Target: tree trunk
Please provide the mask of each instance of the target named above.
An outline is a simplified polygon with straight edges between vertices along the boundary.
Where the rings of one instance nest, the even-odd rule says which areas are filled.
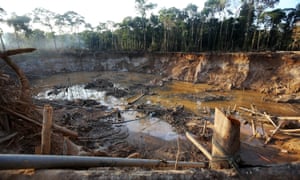
[[[15,72],[17,75],[21,84],[21,95],[20,100],[26,102],[31,102],[31,93],[29,80],[27,78],[24,72],[13,62],[11,58],[7,56],[2,56],[4,57],[1,57]]]
[[[216,169],[231,168],[232,164],[235,163],[234,161],[239,159],[240,143],[240,121],[230,117],[226,117],[217,107],[215,110],[214,129],[214,131],[212,141],[212,160],[210,164],[211,168]]]

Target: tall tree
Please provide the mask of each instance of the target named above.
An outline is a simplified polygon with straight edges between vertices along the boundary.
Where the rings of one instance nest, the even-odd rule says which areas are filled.
[[[22,33],[21,32],[25,33],[25,36],[28,36],[30,34],[31,30],[29,27],[29,24],[31,20],[31,18],[25,15],[21,16],[17,16],[15,13],[11,18],[7,19],[7,24],[12,27],[14,28],[14,32],[17,40],[18,48],[20,48],[20,44],[19,42],[20,38],[18,33]]]
[[[50,31],[53,41],[55,49],[57,49],[57,46],[55,33],[54,29],[55,23],[55,17],[57,17],[57,14],[53,12],[43,8],[37,8],[33,10],[33,14],[34,16],[33,21],[34,23],[38,23],[45,27]]]
[[[146,19],[147,21],[146,16],[147,11],[154,9],[157,5],[152,3],[148,3],[147,0],[135,0],[135,2],[136,6],[135,6],[137,10],[141,16],[143,24],[143,36],[144,40],[143,47],[145,51],[146,49]]]
[[[0,23],[2,23],[6,20],[4,20],[4,15],[6,15],[6,11],[2,8],[0,6]],[[5,50],[5,45],[3,39],[2,35],[3,37],[3,30],[4,29],[0,28],[0,38],[2,49],[4,52]]]
[[[196,37],[196,28],[195,30],[196,25],[196,21],[198,13],[197,11],[198,7],[196,5],[192,4],[188,4],[186,8],[184,10],[187,15],[187,20],[186,20],[188,24],[190,24],[188,42],[190,42],[190,45],[188,45],[188,49],[196,50],[195,49],[195,45],[198,40]]]
[[[57,15],[55,19],[56,19],[55,24],[60,27],[58,28],[61,30],[64,28],[69,28],[69,33],[73,34],[77,37],[78,43],[78,45],[76,46],[80,47],[80,39],[78,36],[78,34],[80,26],[85,24],[85,22],[84,17],[77,13],[73,11],[68,11],[61,15]]]

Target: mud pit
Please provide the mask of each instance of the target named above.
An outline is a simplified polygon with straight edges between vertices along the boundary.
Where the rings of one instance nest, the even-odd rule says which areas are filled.
[[[180,160],[193,161],[205,160],[191,144],[187,143],[182,134],[184,127],[180,127],[183,123],[186,116],[191,116],[191,113],[185,111],[181,106],[165,107],[155,103],[151,103],[148,97],[157,96],[155,90],[156,84],[150,84],[153,80],[161,77],[151,75],[132,73],[113,72],[93,73],[80,72],[55,76],[33,82],[35,89],[35,104],[41,104],[50,103],[55,109],[54,117],[60,125],[79,132],[78,140],[75,140],[76,144],[88,148],[88,152],[99,153],[103,153],[108,156],[121,157],[126,157],[130,156],[151,159],[165,159],[172,160],[176,159],[177,148],[177,140],[179,141],[182,151],[182,155]],[[141,93],[146,94],[134,103],[130,101]],[[195,155],[187,153],[194,148]],[[55,154],[60,154],[63,152],[52,152]],[[168,121],[172,124],[167,123]]]
[[[279,116],[300,116],[299,104],[280,104],[264,100],[267,96],[252,90],[228,90],[216,86],[204,84],[196,84],[175,80],[156,75],[126,72],[118,72],[104,71],[102,72],[79,72],[54,75],[32,81],[34,99],[34,103],[41,107],[45,104],[51,104],[54,108],[54,119],[56,123],[79,133],[78,139],[65,139],[61,136],[55,137],[51,154],[107,156],[112,157],[126,157],[167,160],[193,161],[200,162],[207,161],[203,154],[186,139],[183,133],[187,130],[193,133],[206,148],[210,150],[212,130],[208,128],[203,135],[202,132],[204,121],[208,121],[208,127],[212,126],[215,106],[226,112],[230,112],[243,122],[249,122],[249,116],[233,107],[249,107],[253,103],[260,111]],[[259,166],[277,163],[299,161],[300,157],[299,139],[294,136],[279,135],[274,137],[270,144],[265,146],[260,132],[255,139],[252,135],[249,123],[242,126],[241,133],[242,146],[241,151],[241,157],[244,162],[241,166]],[[34,153],[41,142],[39,132],[22,138],[23,143],[16,146],[17,141],[1,147],[1,153]],[[77,149],[68,148],[68,144],[73,142],[81,148]],[[212,174],[207,173],[209,177],[224,177],[216,172]],[[227,173],[226,177],[235,178]]]
[[[272,114],[281,115],[299,115],[299,109],[291,105],[280,107],[277,103],[263,102],[261,94],[253,91],[214,91],[214,86],[176,81],[163,82],[161,76],[123,72],[108,72],[96,73],[79,72],[68,74],[56,75],[49,78],[37,80],[33,84],[35,88],[35,97],[36,104],[43,104],[48,103],[55,107],[55,119],[60,125],[79,132],[79,139],[73,142],[87,149],[79,153],[92,155],[96,154],[118,157],[132,156],[142,158],[175,160],[177,152],[177,137],[180,144],[182,153],[180,160],[189,161],[204,161],[205,157],[191,144],[187,141],[182,133],[186,130],[192,130],[194,134],[200,135],[201,125],[204,120],[213,121],[213,108],[217,107],[222,109],[235,106],[249,106],[249,102],[256,105],[261,109]],[[294,146],[287,148],[271,145],[263,148],[263,142],[252,137],[249,125],[244,125],[242,130],[244,145],[244,159],[250,165],[283,162],[299,160]],[[140,99],[132,105],[128,105],[128,99],[145,92],[145,96]],[[208,131],[202,140],[209,145],[211,135]],[[254,147],[258,148],[261,154],[256,155],[248,151],[253,151]],[[64,154],[59,149],[55,154]],[[63,152],[70,155],[75,152]],[[237,112],[238,117],[243,120]]]

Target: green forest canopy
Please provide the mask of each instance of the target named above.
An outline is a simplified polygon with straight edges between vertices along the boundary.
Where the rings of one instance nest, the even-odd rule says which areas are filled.
[[[2,49],[6,47],[10,48],[31,47],[35,47],[41,49],[63,49],[70,48],[105,51],[140,51],[183,52],[222,51],[220,52],[237,51],[295,50],[300,50],[300,35],[297,36],[296,21],[300,21],[300,3],[291,8],[279,9],[281,8],[273,9],[280,0],[206,0],[204,7],[200,12],[196,5],[190,3],[185,9],[178,9],[174,7],[160,9],[158,15],[148,13],[158,5],[144,0],[135,0],[136,8],[139,16],[133,17],[125,17],[122,22],[100,22],[96,27],[92,27],[81,15],[73,11],[68,11],[63,14],[58,14],[43,8],[37,8],[26,15],[19,16],[12,13],[7,19],[5,9],[0,8],[0,23],[6,24],[14,29],[14,33],[0,31]]]

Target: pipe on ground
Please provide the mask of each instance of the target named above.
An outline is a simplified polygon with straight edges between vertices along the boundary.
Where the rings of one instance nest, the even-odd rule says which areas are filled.
[[[73,156],[51,155],[30,155],[8,154],[0,154],[0,169],[27,169],[31,168],[36,169],[64,168],[80,168],[103,167],[171,167],[177,165],[177,167],[199,168],[203,168],[207,167],[207,162],[201,162],[167,161],[148,159],[133,159],[125,158],[103,157],[79,156]]]

